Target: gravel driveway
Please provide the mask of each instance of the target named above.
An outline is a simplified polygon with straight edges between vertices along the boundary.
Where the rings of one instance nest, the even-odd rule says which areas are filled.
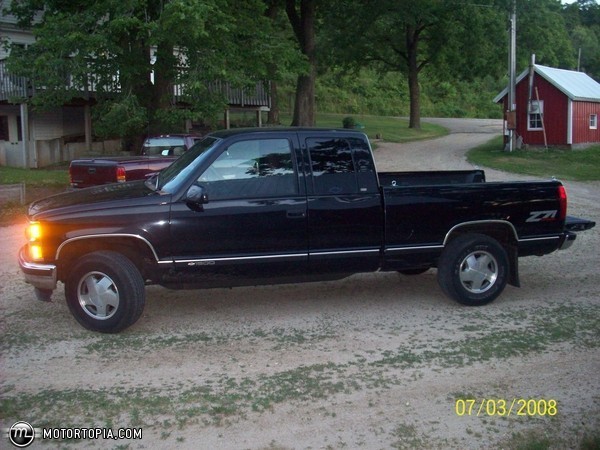
[[[521,288],[508,287],[500,298],[484,308],[465,308],[447,299],[437,286],[435,270],[413,278],[392,273],[361,274],[338,282],[196,291],[171,291],[158,287],[148,287],[145,313],[135,326],[118,335],[101,335],[83,330],[68,313],[62,288],[55,292],[53,304],[35,302],[31,288],[22,281],[16,262],[16,251],[23,241],[23,226],[0,227],[1,367],[2,429],[21,419],[37,427],[142,427],[143,440],[34,441],[33,448],[64,447],[114,448],[255,449],[513,448],[532,440],[550,443],[551,448],[575,448],[590,436],[600,440],[600,355],[598,344],[600,325],[600,239],[597,229],[581,234],[572,249],[538,258],[521,258]],[[440,139],[409,144],[379,143],[376,155],[379,170],[461,169],[471,167],[463,158],[466,149],[486,141],[502,130],[499,121],[444,121],[454,132]],[[599,183],[568,183],[570,213],[599,221]],[[488,180],[503,180],[524,178],[488,170]]]

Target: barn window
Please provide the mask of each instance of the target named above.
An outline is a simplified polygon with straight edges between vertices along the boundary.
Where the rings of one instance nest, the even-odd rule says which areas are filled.
[[[539,101],[532,101],[529,107],[528,122],[528,130],[542,130],[543,128],[542,117],[543,113],[544,101],[543,100]]]
[[[597,129],[598,123],[597,118],[597,114],[591,114],[589,120],[589,128],[592,129]]]

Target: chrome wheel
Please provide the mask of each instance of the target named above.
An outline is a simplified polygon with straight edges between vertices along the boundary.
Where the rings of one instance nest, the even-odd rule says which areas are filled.
[[[137,321],[143,312],[145,300],[144,280],[135,264],[123,254],[107,250],[101,250],[81,256],[70,269],[65,280],[65,294],[68,306],[75,319],[84,327],[91,330],[107,333],[115,333],[123,330]]]
[[[438,261],[438,282],[445,294],[465,305],[478,306],[488,304],[500,295],[507,283],[510,266],[507,253],[500,243],[490,236],[474,233],[459,236],[453,239],[445,248]]]
[[[79,303],[84,312],[91,317],[98,320],[105,320],[110,318],[117,312],[119,305],[119,293],[115,282],[106,274],[99,272],[89,272],[82,277],[77,288],[77,295]]]
[[[498,276],[498,265],[497,261],[493,255],[486,251],[474,251],[465,257],[460,266],[460,280],[464,288],[471,293],[478,294],[486,292],[493,287]]]

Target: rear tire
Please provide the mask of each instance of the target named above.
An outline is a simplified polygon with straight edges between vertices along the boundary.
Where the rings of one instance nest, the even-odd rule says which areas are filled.
[[[504,248],[494,239],[486,235],[478,234],[467,234],[458,237],[450,242],[444,250],[438,262],[438,283],[445,294],[462,304],[473,306],[481,306],[491,302],[500,295],[506,286],[509,269],[508,257]]]
[[[65,282],[65,295],[70,311],[78,322],[87,329],[107,333],[115,333],[121,331],[130,326],[138,320],[143,311],[145,303],[145,292],[144,281],[139,271],[131,261],[120,253],[109,251],[99,251],[81,257],[72,268]]]

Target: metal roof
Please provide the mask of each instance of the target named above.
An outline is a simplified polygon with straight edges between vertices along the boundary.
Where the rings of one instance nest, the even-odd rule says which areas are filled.
[[[534,69],[535,73],[541,76],[572,100],[579,101],[600,102],[600,84],[586,74],[582,72],[553,68],[539,65],[534,65]],[[529,74],[529,69],[525,69],[518,77],[516,81],[517,84],[523,80]],[[495,103],[499,102],[508,92],[508,87],[494,98]]]

